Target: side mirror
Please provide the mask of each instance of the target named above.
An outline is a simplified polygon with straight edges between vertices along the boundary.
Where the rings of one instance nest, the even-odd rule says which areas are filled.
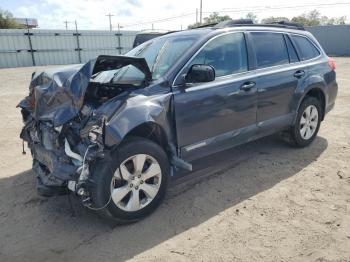
[[[185,78],[186,83],[195,83],[210,82],[215,80],[215,70],[212,66],[203,64],[195,64],[191,66]]]

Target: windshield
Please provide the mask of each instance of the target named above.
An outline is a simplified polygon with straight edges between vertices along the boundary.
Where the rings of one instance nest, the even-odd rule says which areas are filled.
[[[146,42],[125,54],[127,56],[144,57],[152,74],[152,80],[156,80],[163,76],[175,63],[182,54],[193,44],[196,39],[195,37],[186,36],[182,37],[163,37]],[[122,84],[127,82],[136,86],[142,84],[145,76],[141,71],[132,65],[128,65],[120,69],[112,70],[101,72],[93,77],[93,81],[103,83],[109,82],[115,84]]]

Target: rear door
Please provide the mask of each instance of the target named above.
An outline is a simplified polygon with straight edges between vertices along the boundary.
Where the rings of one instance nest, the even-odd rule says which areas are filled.
[[[257,122],[260,132],[265,132],[272,133],[277,131],[277,129],[285,127],[292,123],[293,117],[293,100],[299,79],[303,77],[303,73],[298,70],[297,66],[299,60],[295,51],[289,40],[283,33],[275,32],[249,32],[250,43],[252,44],[255,55],[255,71],[257,75],[256,81],[258,105],[257,106]]]
[[[248,138],[256,128],[256,120],[257,94],[252,73],[248,71],[248,64],[247,51],[244,33],[239,32],[235,33],[229,33],[215,37],[207,42],[194,56],[180,73],[178,79],[185,75],[192,64],[206,64],[215,67],[216,77],[214,81],[207,83],[196,83],[186,87],[180,86],[173,88],[177,136],[178,146],[184,159],[191,160],[231,147],[234,143],[241,142]]]

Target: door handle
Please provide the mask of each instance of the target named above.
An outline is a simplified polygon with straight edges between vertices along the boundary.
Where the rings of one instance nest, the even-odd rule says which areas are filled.
[[[247,91],[248,91],[256,85],[256,83],[252,81],[249,81],[244,83],[240,86],[240,90]]]
[[[301,70],[299,70],[294,73],[294,77],[299,78],[303,77],[305,75],[305,71]]]

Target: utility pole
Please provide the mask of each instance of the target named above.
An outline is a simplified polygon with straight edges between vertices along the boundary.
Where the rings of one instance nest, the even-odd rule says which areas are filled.
[[[29,30],[29,25],[27,17],[25,20],[26,20],[27,33],[25,34],[27,34],[29,43],[31,56],[32,58],[32,63],[34,67],[36,65],[35,61],[34,52],[31,39],[30,35],[31,35],[30,31]]]
[[[118,39],[118,48],[117,48],[120,55],[122,53],[121,48],[121,34],[120,29],[123,27],[119,25],[121,24],[118,23],[118,35],[117,33]]]
[[[70,23],[66,20],[65,22],[64,20],[66,30],[68,30],[68,23]]]
[[[200,24],[202,24],[202,0],[200,0]]]
[[[196,8],[196,24],[198,24],[198,8]]]
[[[115,15],[108,13],[110,14],[104,15],[109,17],[109,21],[110,31],[112,31],[112,24],[111,17]]]
[[[81,63],[82,62],[81,57],[81,51],[79,39],[79,35],[78,30],[77,22],[75,19],[75,28],[76,34],[75,32],[77,44],[77,48],[76,50],[78,51],[78,55],[79,63]]]
[[[152,22],[152,32],[154,29],[154,24]]]

